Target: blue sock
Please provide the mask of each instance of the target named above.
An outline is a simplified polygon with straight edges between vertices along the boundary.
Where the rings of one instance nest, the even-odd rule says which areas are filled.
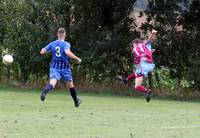
[[[77,99],[76,89],[73,87],[74,88],[70,88],[70,92],[72,97],[74,101],[74,102],[78,102]]]
[[[46,94],[50,92],[53,88],[53,85],[49,84],[47,84],[43,90]]]

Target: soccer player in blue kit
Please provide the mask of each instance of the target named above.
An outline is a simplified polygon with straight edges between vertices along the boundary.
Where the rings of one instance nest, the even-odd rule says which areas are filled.
[[[73,83],[72,73],[70,67],[69,58],[76,60],[79,64],[81,63],[81,59],[73,54],[70,50],[70,42],[69,44],[66,40],[65,42],[66,34],[66,32],[64,28],[59,28],[57,34],[58,40],[54,41],[50,43],[45,47],[41,49],[40,54],[51,53],[52,55],[52,59],[50,67],[50,72],[49,74],[50,80],[49,84],[46,85],[42,92],[40,97],[41,101],[44,101],[46,97],[46,96],[55,86],[58,80],[59,81],[62,77],[70,89],[70,91],[71,95],[74,101],[75,107],[79,107],[81,100],[77,96],[76,90]]]

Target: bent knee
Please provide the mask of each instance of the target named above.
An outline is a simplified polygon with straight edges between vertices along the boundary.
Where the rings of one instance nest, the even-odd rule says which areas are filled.
[[[73,88],[74,86],[73,81],[68,81],[67,84],[68,88]]]

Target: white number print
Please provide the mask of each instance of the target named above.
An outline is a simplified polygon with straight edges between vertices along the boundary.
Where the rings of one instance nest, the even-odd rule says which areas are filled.
[[[61,51],[60,47],[56,46],[58,47],[55,47],[55,51],[56,51],[55,55],[58,57],[61,57]]]

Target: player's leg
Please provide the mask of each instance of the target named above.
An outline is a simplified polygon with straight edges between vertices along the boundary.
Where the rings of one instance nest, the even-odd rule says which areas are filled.
[[[117,79],[125,84],[129,83],[128,82],[127,78],[120,75],[115,76],[117,77]]]
[[[135,73],[131,73],[133,74],[128,75],[127,79],[126,77],[118,76],[117,75],[118,80],[123,82],[125,84],[129,83],[131,80],[135,79],[136,75],[135,77]]]
[[[135,90],[140,91],[138,92],[146,93],[147,89],[146,87],[142,86],[142,84],[144,77],[142,76],[138,76],[135,80]]]
[[[138,77],[135,79],[135,90],[137,90],[138,91],[146,94],[146,101],[149,102],[151,97],[150,96],[152,92],[151,89],[147,88],[144,86],[142,84],[144,77],[142,76]]]
[[[135,90],[140,91],[138,92],[146,93],[147,89],[146,87],[142,86],[142,83],[145,76],[145,74],[144,70],[142,66],[142,65],[141,61],[140,64],[136,66],[135,75],[136,79],[135,77]]]
[[[72,70],[68,69],[62,72],[62,76],[66,82],[66,84],[70,91],[70,93],[74,102],[75,106],[75,107],[79,107],[79,106],[81,102],[80,98],[78,98],[77,93],[77,91],[75,87],[74,86],[72,75],[71,71]]]
[[[60,80],[61,77],[58,71],[54,69],[50,69],[50,74],[49,72],[50,78],[50,82],[46,85],[42,91],[40,98],[42,102],[43,101],[44,101],[46,97],[47,94],[52,90],[54,89],[52,88],[55,88],[57,81]]]
[[[40,97],[41,101],[44,101],[46,97],[47,94],[52,90],[53,90],[53,87],[54,89],[57,82],[57,79],[53,78],[52,78],[49,83],[49,84],[46,85],[43,90]]]
[[[127,77],[127,80],[128,82],[136,78],[136,76],[135,72],[131,74]]]
[[[147,102],[149,102],[151,98],[152,90],[152,79],[151,81],[152,77],[152,74],[151,73],[154,69],[155,68],[155,64],[151,63],[150,63],[146,65],[147,67],[146,71],[148,75],[149,79],[149,87],[150,87],[147,92],[146,99]]]
[[[67,82],[67,87],[69,88],[70,92],[71,95],[75,105],[75,107],[79,107],[79,106],[81,102],[80,98],[77,96],[77,92],[76,88],[75,88],[72,80]]]
[[[141,68],[140,73],[141,74],[143,75],[143,78],[141,82],[140,77],[137,81],[137,78],[136,81],[135,85],[136,83],[135,89],[139,91],[144,92],[147,94],[146,97],[146,101],[149,102],[151,98],[151,96],[152,90],[149,88],[145,88],[147,87],[142,86],[142,82],[144,78],[145,77],[147,77],[150,71],[151,72],[154,68],[156,66],[152,63],[145,62],[141,62],[140,65],[140,70]]]

